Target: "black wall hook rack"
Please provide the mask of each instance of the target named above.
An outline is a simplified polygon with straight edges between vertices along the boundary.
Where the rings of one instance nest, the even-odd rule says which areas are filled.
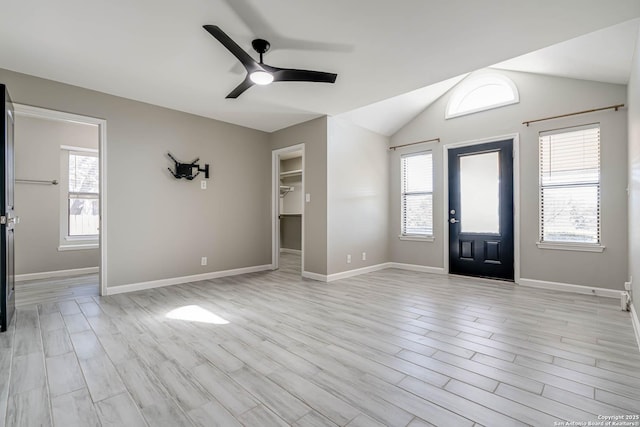
[[[209,179],[209,165],[206,163],[202,169],[198,163],[199,157],[190,163],[184,163],[180,162],[173,157],[171,153],[167,153],[168,157],[174,162],[175,166],[175,171],[168,167],[168,169],[175,178],[179,179],[184,178],[188,180],[192,180],[200,174],[200,172],[204,172],[205,176],[205,179]],[[195,168],[196,172],[194,175],[193,173]]]

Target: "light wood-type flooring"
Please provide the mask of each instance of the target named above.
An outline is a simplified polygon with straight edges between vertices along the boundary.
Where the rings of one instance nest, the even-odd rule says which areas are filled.
[[[640,413],[640,355],[628,313],[620,311],[617,300],[518,287],[508,283],[390,269],[330,283],[299,279],[299,257],[283,254],[282,269],[106,297],[84,296],[70,300],[21,306],[11,330],[0,335],[0,425],[13,426],[243,426],[432,426],[559,426],[561,422],[593,422],[604,416],[634,416]]]
[[[58,278],[43,279],[23,281],[16,283],[16,305],[19,306],[61,301],[80,297],[93,296],[99,295],[99,283],[98,274],[88,274],[75,276]]]

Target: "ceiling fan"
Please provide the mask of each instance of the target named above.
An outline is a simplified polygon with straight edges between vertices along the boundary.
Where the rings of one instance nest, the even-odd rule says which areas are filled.
[[[246,69],[247,73],[246,79],[225,97],[228,98],[236,98],[255,84],[264,85],[280,81],[318,82],[327,83],[334,83],[338,74],[316,71],[293,69],[273,67],[263,63],[263,55],[270,49],[270,43],[262,39],[256,39],[252,41],[252,47],[260,55],[260,61],[258,62],[254,59],[217,26],[213,25],[204,25],[203,28],[207,31],[234,55]]]

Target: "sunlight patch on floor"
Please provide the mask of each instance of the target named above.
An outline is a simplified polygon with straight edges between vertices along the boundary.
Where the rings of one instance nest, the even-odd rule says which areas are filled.
[[[224,325],[230,322],[205,309],[197,305],[190,305],[188,306],[184,306],[173,310],[166,314],[166,317],[172,319],[213,324]]]

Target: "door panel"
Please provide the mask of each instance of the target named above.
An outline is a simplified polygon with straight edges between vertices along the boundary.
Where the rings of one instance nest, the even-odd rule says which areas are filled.
[[[450,273],[456,274],[514,280],[513,193],[513,139],[448,150],[449,168],[449,258]]]
[[[14,113],[9,95],[5,86],[0,84],[2,108],[0,147],[0,215],[2,219],[0,229],[0,332],[5,331],[10,323],[15,310],[14,277],[14,231],[15,219],[13,210],[14,206]]]

